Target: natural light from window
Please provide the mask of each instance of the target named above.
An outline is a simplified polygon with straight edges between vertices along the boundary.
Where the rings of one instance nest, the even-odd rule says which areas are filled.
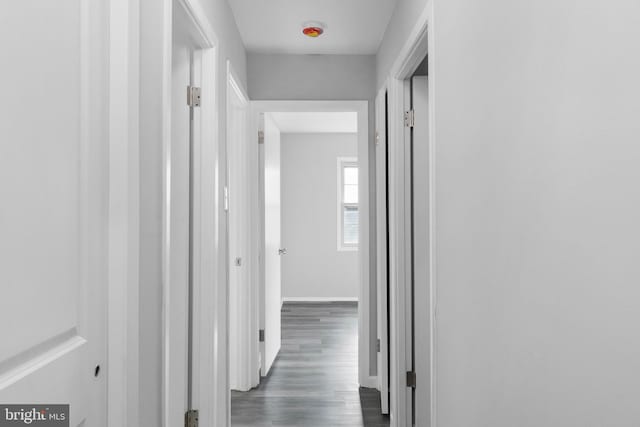
[[[340,158],[338,162],[339,171],[339,233],[338,250],[357,250],[359,234],[358,182],[358,168],[356,158]]]

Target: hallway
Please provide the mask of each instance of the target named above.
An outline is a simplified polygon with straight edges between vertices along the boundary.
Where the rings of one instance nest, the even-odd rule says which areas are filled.
[[[251,426],[362,426],[373,427],[389,425],[388,417],[380,415],[378,391],[370,389],[358,389],[357,378],[357,302],[302,303],[285,302],[282,311],[282,347],[268,377],[262,379],[260,386],[249,392],[232,392],[232,427]]]

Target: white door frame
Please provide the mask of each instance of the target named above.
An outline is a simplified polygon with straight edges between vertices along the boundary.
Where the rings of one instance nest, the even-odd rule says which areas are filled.
[[[138,373],[139,369],[138,349],[139,337],[138,321],[139,263],[139,140],[138,136],[139,124],[138,112],[139,108],[139,2],[135,0],[111,0],[109,4],[110,30],[109,45],[109,208],[108,322],[107,371],[107,419],[109,427],[134,427],[139,425]]]
[[[255,167],[250,169],[251,179],[256,185],[251,194],[252,203],[258,203],[258,148],[259,114],[273,112],[356,112],[358,116],[358,145],[359,171],[360,228],[359,241],[359,273],[360,281],[359,285],[358,324],[358,355],[359,365],[358,372],[359,384],[364,387],[376,388],[377,378],[370,375],[370,360],[369,353],[371,348],[370,335],[370,278],[369,267],[370,263],[369,254],[370,249],[369,220],[370,210],[376,207],[369,207],[369,168],[368,101],[302,101],[278,100],[276,101],[252,101],[250,121],[250,149],[252,162],[255,157]],[[251,345],[247,350],[246,355],[251,358],[249,366],[258,366],[259,360],[258,328],[257,323],[251,341]],[[251,295],[253,301],[252,306],[257,307],[259,295],[257,287]],[[258,224],[260,220],[259,214],[255,208],[252,213],[252,224]],[[255,233],[256,238],[251,241],[257,246],[259,239]],[[257,256],[254,270],[258,271]],[[256,287],[259,281],[255,280]]]
[[[192,406],[199,410],[199,422],[204,426],[216,426],[216,409],[214,404],[216,393],[214,378],[218,361],[213,343],[215,332],[221,328],[215,315],[218,308],[218,290],[224,283],[219,283],[218,272],[221,267],[218,262],[221,250],[218,228],[221,202],[217,191],[219,178],[217,165],[219,161],[220,142],[218,136],[218,125],[219,107],[217,86],[218,78],[218,45],[217,38],[203,11],[195,7],[197,3],[180,0],[185,4],[203,37],[203,44],[196,54],[200,67],[194,71],[200,84],[202,97],[201,106],[197,109],[194,124],[199,118],[199,126],[194,126],[192,186],[193,203],[192,262],[192,278],[193,282],[192,309]]]
[[[412,369],[411,292],[411,229],[409,179],[408,175],[410,154],[407,149],[411,136],[404,124],[404,114],[410,102],[409,79],[428,52],[434,53],[433,20],[433,2],[428,2],[392,66],[389,76],[380,91],[386,89],[389,95],[389,221],[390,320],[391,338],[390,342],[391,376],[391,426],[403,427],[412,425],[412,391],[407,385],[406,373]],[[434,227],[436,219],[435,180],[435,126],[431,125],[429,130],[430,172],[430,224],[431,248],[430,291],[431,299],[429,308],[431,319],[431,361],[430,396],[431,418],[428,427],[436,427],[436,380],[435,335],[436,331],[435,308],[436,273],[435,268],[435,240]],[[430,101],[429,122],[434,123],[435,110],[432,97]],[[434,73],[430,71],[429,92],[434,95]],[[434,69],[430,60],[429,69]]]
[[[192,407],[198,409],[201,425],[210,426],[215,425],[215,386],[214,377],[218,361],[213,343],[214,333],[218,327],[216,317],[218,284],[216,278],[220,266],[217,262],[220,250],[218,228],[220,199],[216,190],[219,177],[217,165],[219,159],[217,83],[217,53],[218,39],[198,0],[174,0],[188,16],[193,34],[197,34],[198,49],[196,54],[199,66],[195,73],[201,81],[202,100],[194,122],[199,121],[200,125],[194,125],[192,180],[192,272],[193,291],[192,302]],[[173,364],[169,357],[172,348],[171,322],[185,307],[175,307],[170,298],[170,263],[171,251],[169,211],[171,199],[170,189],[171,141],[171,96],[172,2],[168,0],[164,3],[165,30],[169,32],[163,44],[162,95],[163,196],[162,281],[163,304],[162,347],[162,427],[170,427],[170,415],[183,407],[183,400],[174,396],[182,395],[183,391],[172,388],[168,381]]]
[[[387,112],[386,99],[387,95],[385,87],[378,92],[376,99],[375,111],[376,123],[375,127],[376,131],[376,157],[375,179],[376,191],[376,283],[377,297],[377,335],[380,345],[377,359],[378,365],[378,378],[377,387],[381,394],[381,412],[389,415],[389,374],[388,370],[389,358],[389,345],[388,336],[389,320],[387,311],[388,307],[388,270],[387,259],[388,255],[387,244],[387,186],[386,182],[387,176],[386,165],[387,157],[386,150],[388,143],[386,136],[386,118]]]

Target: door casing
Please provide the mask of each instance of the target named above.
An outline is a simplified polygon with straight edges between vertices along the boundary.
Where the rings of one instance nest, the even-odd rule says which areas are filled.
[[[221,220],[220,171],[218,167],[221,151],[218,135],[218,118],[219,104],[217,99],[218,39],[199,2],[191,0],[164,0],[164,12],[163,67],[161,71],[162,139],[162,319],[162,410],[161,421],[163,427],[167,427],[184,422],[184,412],[188,409],[198,409],[200,422],[206,425],[213,425],[227,418],[228,406],[220,407],[220,390],[215,386],[221,378],[223,360],[218,355],[219,349],[217,339],[226,328],[226,322],[217,315],[224,307],[220,307],[219,297],[225,293],[218,273],[222,267],[219,262],[221,252],[219,224]],[[188,35],[192,48],[192,83],[201,88],[201,106],[193,109],[191,130],[189,223],[190,227],[188,247],[175,248],[171,238],[171,178],[172,155],[171,151],[172,95],[172,35],[177,28],[173,28],[173,13],[180,13],[179,30]],[[191,288],[186,296],[187,306],[183,304],[185,298],[174,299],[176,289],[172,288],[170,265],[174,257],[189,260]],[[188,372],[191,377],[182,386],[176,387],[170,380]],[[170,355],[184,353],[189,369],[184,373],[184,363],[178,363]],[[183,99],[176,102],[187,102],[185,86]],[[184,349],[184,343],[189,341],[190,350]]]
[[[407,373],[413,368],[412,327],[412,312],[414,305],[419,309],[428,310],[430,319],[429,332],[431,339],[430,355],[429,402],[416,403],[429,406],[429,420],[417,420],[415,425],[423,427],[435,427],[437,423],[436,400],[436,378],[435,335],[437,330],[435,305],[436,293],[436,275],[434,255],[436,237],[433,231],[436,223],[435,164],[433,153],[435,148],[434,127],[429,126],[429,201],[430,271],[429,289],[430,301],[412,301],[412,255],[411,235],[412,231],[410,157],[411,131],[404,124],[404,113],[411,109],[410,78],[427,54],[434,51],[433,24],[433,3],[429,2],[426,6],[399,53],[382,88],[388,90],[389,138],[389,259],[390,289],[389,295],[390,313],[389,323],[390,333],[390,413],[392,426],[403,427],[413,425],[413,391],[407,384]],[[432,98],[429,102],[429,122],[433,123],[436,109]],[[429,93],[433,94],[435,77],[430,72],[429,83]],[[435,68],[429,63],[430,71]]]
[[[140,176],[139,153],[140,147],[139,132],[140,67],[138,61],[130,59],[139,57],[140,5],[139,0],[109,0],[110,50],[109,73],[109,233],[108,334],[107,407],[107,421],[109,427],[134,427],[139,425],[139,264],[140,232],[140,201],[139,186]]]
[[[258,184],[258,133],[260,129],[260,114],[272,112],[358,112],[358,159],[369,159],[368,101],[314,101],[276,100],[274,101],[251,101],[249,154],[255,167],[248,170],[251,175],[250,181],[256,183],[251,192],[251,200],[257,204],[259,200]],[[370,375],[370,351],[375,346],[370,337],[370,314],[372,310],[370,306],[369,247],[369,218],[370,212],[369,199],[369,166],[368,161],[359,163],[359,198],[361,207],[359,245],[359,271],[360,281],[359,285],[358,324],[358,359],[359,363],[358,374],[359,384],[364,387],[377,388],[377,377]],[[248,366],[258,366],[260,355],[258,337],[258,326],[252,334],[252,340],[245,353],[251,360]],[[252,224],[260,224],[260,217],[257,211],[252,211]],[[259,289],[254,289],[251,295],[257,307],[260,294]],[[255,271],[258,271],[257,255],[251,263],[255,262]],[[259,236],[262,231],[255,229],[255,235]],[[257,237],[252,241],[259,242]],[[252,283],[258,283],[257,279]],[[258,384],[257,379],[254,386]]]
[[[376,262],[377,316],[377,336],[380,344],[378,351],[377,387],[381,395],[381,411],[384,415],[389,413],[389,348],[388,331],[389,327],[388,308],[388,299],[389,295],[388,288],[389,281],[388,262],[388,227],[387,178],[387,153],[388,145],[386,124],[387,114],[387,91],[384,87],[376,96],[376,135],[375,139],[376,153],[376,247],[377,253]]]

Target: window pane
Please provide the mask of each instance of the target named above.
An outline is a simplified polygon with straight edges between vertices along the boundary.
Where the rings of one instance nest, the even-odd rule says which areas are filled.
[[[358,185],[358,168],[353,166],[345,166],[344,169],[344,184],[349,185]]]
[[[343,200],[344,203],[355,204],[359,203],[358,202],[358,186],[356,185],[345,185],[344,187]]]
[[[350,206],[345,206],[343,214],[343,243],[353,245],[358,244],[359,216],[358,207]]]

